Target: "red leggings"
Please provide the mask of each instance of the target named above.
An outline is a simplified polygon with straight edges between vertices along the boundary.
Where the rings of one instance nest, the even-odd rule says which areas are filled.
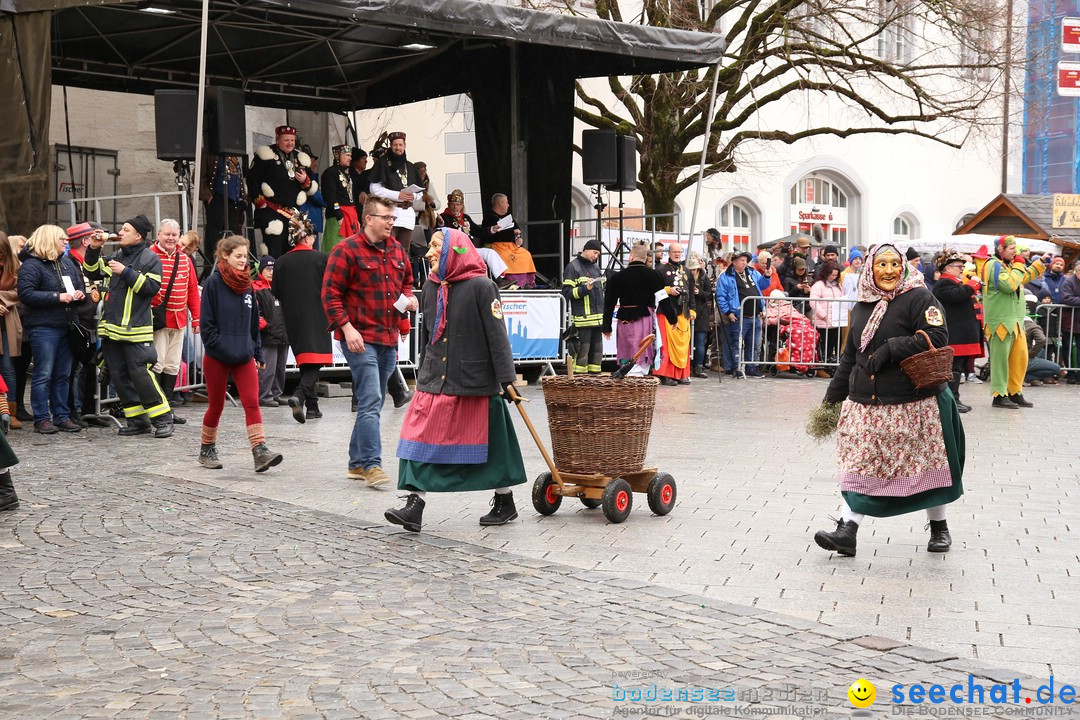
[[[259,392],[258,373],[254,358],[242,365],[234,366],[226,365],[204,353],[203,363],[208,399],[208,407],[203,419],[203,426],[214,428],[218,426],[224,407],[229,373],[231,372],[238,391],[240,401],[245,411],[246,425],[261,425],[262,421],[259,403]]]

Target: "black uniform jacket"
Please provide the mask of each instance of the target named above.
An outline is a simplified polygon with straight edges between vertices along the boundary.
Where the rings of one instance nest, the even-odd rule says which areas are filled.
[[[665,280],[657,271],[642,262],[635,261],[611,277],[605,288],[604,313],[602,332],[612,333],[613,315],[617,303],[621,304],[619,311],[619,321],[633,321],[648,315],[650,308],[655,308],[655,293],[665,287]]]
[[[497,286],[486,277],[476,277],[450,284],[446,326],[441,337],[432,345],[430,340],[435,321],[439,285],[428,278],[422,293],[424,319],[417,385],[418,390],[435,394],[466,396],[488,396],[500,394],[505,386],[516,379],[512,353]]]
[[[876,303],[860,302],[855,304],[850,315],[850,329],[839,367],[830,384],[826,396],[827,401],[840,402],[847,398],[861,404],[900,404],[934,396],[941,390],[941,386],[917,390],[899,365],[901,360],[928,349],[922,336],[915,335],[916,330],[922,329],[930,336],[935,348],[945,347],[949,341],[949,334],[940,304],[926,288],[914,288],[893,299],[865,352],[858,349],[863,331]],[[872,374],[867,366],[868,359],[887,343],[890,360]]]

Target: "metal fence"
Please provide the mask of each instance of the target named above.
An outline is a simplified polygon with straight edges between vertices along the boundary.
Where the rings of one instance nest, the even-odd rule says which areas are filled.
[[[811,376],[821,371],[831,374],[838,367],[847,333],[848,315],[856,300],[845,298],[771,298],[763,296],[750,296],[743,299],[740,306],[740,318],[729,324],[719,317],[718,333],[725,366],[732,367],[731,363],[743,374],[763,373],[762,368],[774,377],[786,373]]]
[[[145,208],[146,201],[151,201],[153,205],[152,218],[156,229],[165,217],[174,217],[180,224],[182,229],[189,228],[189,211],[185,192],[178,190],[173,191],[103,196],[84,198],[73,198],[54,203],[57,207],[57,221],[64,206],[68,206],[70,225],[76,225],[81,217],[83,221],[101,221],[105,216],[102,209],[102,202],[125,201],[126,205],[133,207],[133,212],[147,214]],[[84,205],[82,213],[78,212],[78,205]],[[163,213],[163,205],[169,208]],[[172,211],[175,206],[177,212]]]
[[[1036,306],[1035,321],[1045,332],[1047,340],[1046,348],[1040,355],[1057,364],[1063,369],[1074,372],[1080,371],[1080,339],[1074,329],[1080,330],[1080,307],[1061,304],[1044,303]]]

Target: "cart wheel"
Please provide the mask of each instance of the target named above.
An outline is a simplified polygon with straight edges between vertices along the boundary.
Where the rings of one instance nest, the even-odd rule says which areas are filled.
[[[649,507],[656,515],[661,516],[668,514],[674,506],[677,494],[677,486],[672,476],[664,471],[656,474],[649,484],[647,491],[647,496]]]
[[[581,497],[580,500],[585,507],[589,509],[594,509],[601,506],[602,500],[584,497]]]
[[[555,513],[561,504],[563,497],[555,492],[556,485],[550,472],[544,472],[535,479],[532,491],[532,502],[537,512],[543,515],[550,515]]]
[[[604,515],[610,522],[618,524],[624,522],[630,514],[633,502],[633,494],[630,484],[622,478],[614,478],[604,489],[602,500],[602,504]]]
[[[772,365],[768,367],[768,372],[771,377],[775,378],[779,376],[780,371],[777,365]]]

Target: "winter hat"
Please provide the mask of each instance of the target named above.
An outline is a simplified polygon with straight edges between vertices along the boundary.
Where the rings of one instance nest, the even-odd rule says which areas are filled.
[[[934,261],[937,270],[941,273],[948,264],[955,262],[963,262],[963,256],[957,251],[949,248],[945,248],[935,256]]]
[[[594,250],[602,253],[602,246],[600,242],[594,239],[593,239],[586,242],[583,248],[582,252],[590,250]]]
[[[806,269],[807,264],[804,258],[798,255],[796,255],[793,260],[793,269],[796,270],[802,269]]]
[[[831,253],[834,254],[839,255],[839,250],[837,246],[833,245],[826,245],[823,251],[823,255]]]
[[[848,261],[849,263],[857,259],[861,259],[864,257],[862,252],[857,248],[853,247],[849,252],[848,257]]]
[[[153,225],[145,215],[140,214],[126,221],[127,224],[131,225],[134,230],[141,235],[144,241],[150,238],[153,233]]]
[[[275,258],[269,255],[265,255],[260,258],[259,264],[259,271],[261,272],[268,269],[273,269],[275,265]]]
[[[93,234],[94,229],[89,222],[84,222],[67,228],[66,233],[68,241],[71,242],[81,239]]]
[[[920,257],[919,252],[912,247],[909,247],[907,250],[905,255],[907,260],[909,261],[917,259]]]

